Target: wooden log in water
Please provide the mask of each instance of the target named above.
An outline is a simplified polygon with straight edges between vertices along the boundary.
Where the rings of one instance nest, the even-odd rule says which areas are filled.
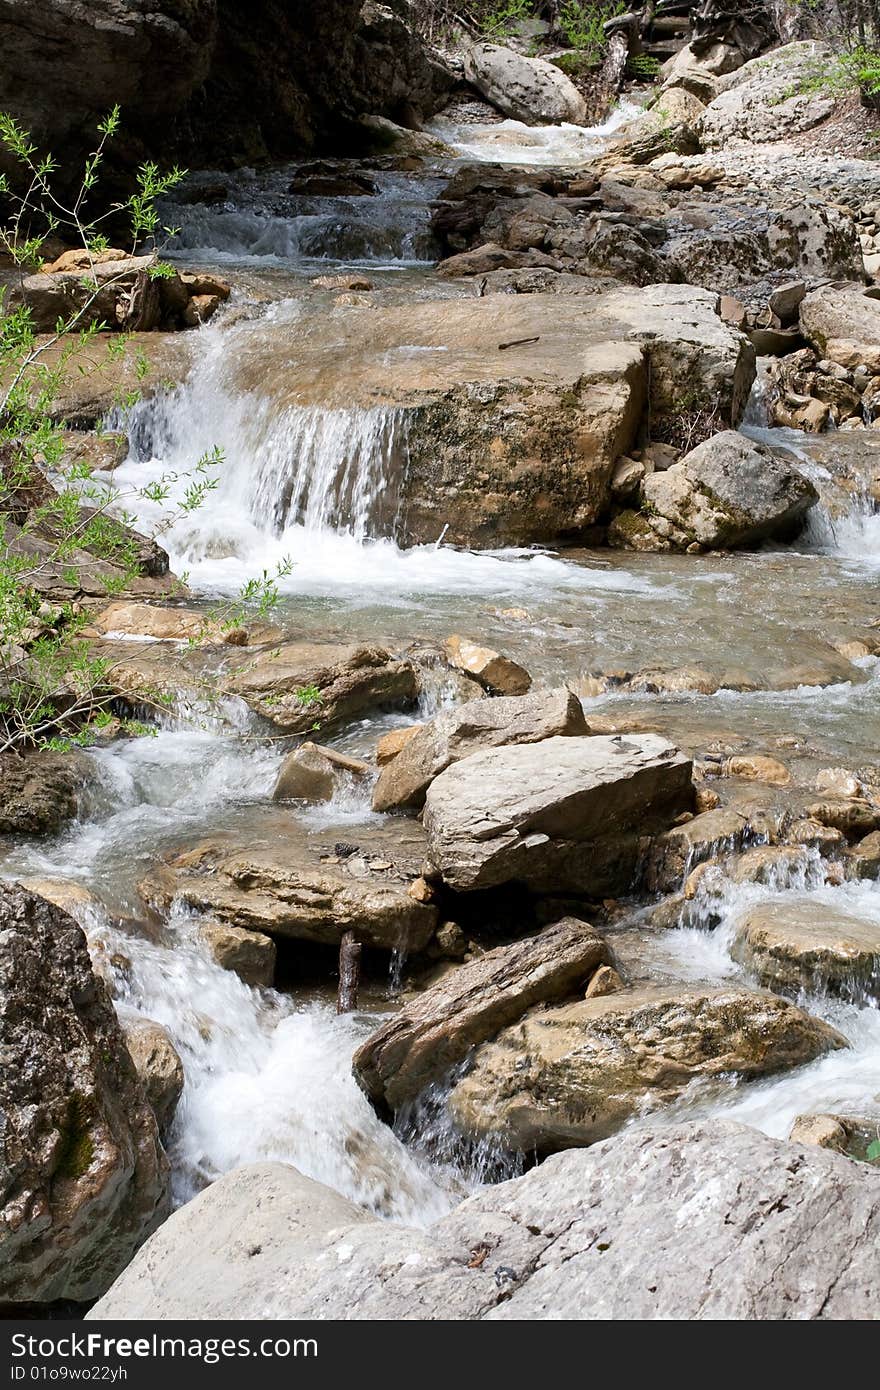
[[[337,1002],[337,1015],[353,1011],[357,1008],[359,988],[362,947],[351,930],[343,935],[340,943],[339,958],[339,980]]]

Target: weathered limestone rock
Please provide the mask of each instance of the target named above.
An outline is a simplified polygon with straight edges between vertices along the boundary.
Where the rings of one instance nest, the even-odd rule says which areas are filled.
[[[184,1086],[184,1071],[181,1059],[166,1029],[154,1021],[139,1017],[132,1017],[121,1020],[126,1044],[147,1099],[154,1113],[160,1134],[166,1134],[170,1127]]]
[[[620,153],[636,163],[645,163],[670,151],[685,154],[696,153],[700,147],[697,133],[706,102],[684,85],[662,88],[653,105],[617,131],[617,138],[620,143]]]
[[[345,381],[345,407],[392,407],[401,413],[399,441],[388,460],[390,480],[372,521],[393,528],[402,544],[433,543],[443,534],[448,543],[482,547],[576,538],[600,519],[608,505],[610,480],[616,460],[636,446],[649,396],[652,423],[680,414],[683,382],[695,407],[716,410],[724,421],[740,421],[754,374],[754,351],[746,338],[720,321],[714,292],[665,284],[589,296],[502,293],[360,309],[348,307],[305,318],[297,327],[297,359],[303,370],[291,375],[272,342],[255,337],[235,362],[236,379],[242,391],[257,389],[282,409],[289,405],[340,405],[328,383]]]
[[[876,1320],[880,1311],[875,1271],[880,1225],[880,1177],[874,1169],[820,1149],[770,1138],[744,1126],[709,1121],[654,1129],[641,1127],[590,1149],[557,1154],[519,1179],[482,1189],[425,1233],[371,1218],[330,1189],[281,1164],[248,1165],[220,1178],[162,1226],[86,1320],[325,1318],[497,1320]]]
[[[789,44],[751,60],[734,72],[720,79],[720,92],[709,104],[700,118],[697,131],[704,147],[710,149],[741,141],[757,143],[787,139],[797,133],[811,129],[833,111],[836,99],[828,90],[804,90],[804,84],[834,62],[833,50],[825,44],[809,41]]]
[[[747,1080],[809,1062],[830,1049],[848,1046],[837,1031],[772,994],[729,987],[636,986],[613,994],[530,1014],[476,1051],[470,1071],[454,1086],[449,1099],[450,1115],[465,1134],[474,1138],[492,1136],[512,1151],[544,1153],[574,1145],[586,1145],[607,1137],[633,1116],[670,1103],[698,1079],[708,1081],[733,1072]]]
[[[222,968],[236,973],[246,984],[256,987],[271,986],[274,979],[276,948],[274,941],[263,933],[208,919],[199,923],[197,929],[198,937],[216,963]]]
[[[664,64],[661,70],[664,88],[681,87],[693,93],[704,102],[710,102],[717,93],[720,78],[742,66],[743,57],[740,51],[732,45],[719,43],[698,56],[688,44]]]
[[[873,831],[860,840],[854,845],[845,850],[852,876],[856,878],[877,878],[880,874],[880,831]]]
[[[742,418],[755,375],[754,350],[746,338],[721,320],[718,311],[718,295],[712,291],[688,285],[658,284],[640,290],[615,290],[595,300],[596,310],[622,324],[628,324],[633,337],[643,342],[650,367],[650,399],[652,419],[656,422],[666,415],[677,417],[682,411],[682,396],[686,394],[689,409],[715,409],[736,428]]]
[[[424,818],[431,869],[450,886],[463,892],[518,881],[533,889],[602,895],[630,887],[640,841],[692,807],[691,763],[662,737],[649,735],[586,738],[555,737],[538,744],[483,750],[449,767],[429,787]]]
[[[315,801],[328,801],[344,786],[346,779],[356,778],[361,779],[371,774],[370,766],[361,760],[307,741],[288,755],[281,767],[273,793],[274,801],[296,800]]]
[[[800,990],[830,989],[851,996],[880,995],[880,923],[860,918],[847,911],[808,899],[796,900],[787,895],[782,901],[759,904],[749,910],[739,923],[731,950],[733,957],[753,970],[762,983],[773,989]]]
[[[496,1034],[534,1005],[563,999],[583,988],[597,967],[611,960],[606,944],[588,924],[568,917],[533,936],[491,950],[442,978],[440,982],[412,1000],[359,1047],[352,1062],[356,1079],[373,1102],[393,1112],[417,1097],[431,1083],[437,1081],[467,1056],[471,1048]]]
[[[543,59],[528,57],[504,46],[488,43],[469,45],[464,57],[465,76],[481,95],[505,115],[530,125],[568,123],[585,125],[587,113],[586,103],[577,88],[561,70]]]
[[[700,813],[684,825],[674,827],[654,840],[645,868],[645,885],[650,891],[670,892],[682,886],[691,869],[705,860],[740,849],[752,830],[748,817],[732,808],[720,807]]]
[[[473,248],[449,257],[439,264],[438,273],[446,278],[453,279],[475,276],[485,276],[510,269],[515,271],[537,269],[558,270],[560,263],[557,259],[535,249],[519,250],[500,245],[493,241],[487,241]]]
[[[815,787],[817,792],[848,800],[861,799],[865,794],[865,789],[857,777],[843,768],[827,768],[819,771],[816,776]]]
[[[94,776],[94,766],[88,757],[75,749],[67,753],[31,752],[23,756],[10,752],[0,756],[0,834],[37,834],[55,831],[65,822],[76,815],[82,791]]]
[[[423,806],[429,783],[449,766],[483,748],[535,743],[550,737],[586,735],[588,730],[579,698],[566,688],[527,695],[478,700],[444,711],[409,738],[395,758],[383,769],[373,793],[373,810],[417,809]]]
[[[531,688],[531,675],[517,663],[493,650],[482,646],[456,634],[447,639],[446,646],[447,658],[451,667],[472,677],[491,693],[506,696],[524,695]]]
[[[646,476],[641,488],[645,510],[644,525],[659,535],[671,549],[726,548],[754,544],[771,537],[791,537],[799,529],[809,508],[818,500],[818,493],[810,481],[784,460],[732,430],[715,435],[692,450],[669,469]],[[626,540],[625,532],[618,539]]]
[[[227,628],[198,609],[184,607],[178,604],[151,604],[116,600],[109,604],[91,619],[84,635],[105,637],[111,640],[123,636],[150,637],[155,641],[240,646],[272,640],[278,636],[278,630],[261,623]]]
[[[50,1302],[62,1298],[85,1300],[100,1295],[128,1262],[138,1246],[168,1212],[168,1169],[156,1126],[105,987],[93,972],[82,930],[66,913],[18,885],[0,885],[0,1023],[4,1063],[0,1080],[0,1105],[5,1117],[2,1139],[2,1218],[0,1222],[0,1299],[6,1303]]]
[[[419,951],[427,945],[437,924],[437,909],[410,896],[409,888],[418,875],[424,837],[415,821],[389,822],[380,831],[357,826],[359,845],[343,856],[324,840],[313,841],[284,810],[276,809],[256,821],[246,844],[231,835],[219,836],[171,859],[166,868],[153,873],[140,889],[147,900],[165,906],[175,899],[220,922],[249,931],[337,946],[344,932],[352,929],[363,944],[389,950]]]
[[[182,277],[175,270],[153,279],[150,274],[158,259],[154,254],[131,256],[121,251],[101,253],[91,261],[86,251],[71,251],[22,282],[21,293],[36,333],[54,333],[59,320],[77,331],[96,325],[103,329],[147,332],[196,326],[210,316],[230,294],[229,284],[213,277]]]
[[[620,974],[611,965],[601,965],[591,978],[584,996],[585,999],[601,997],[618,992],[625,988],[624,982]]]
[[[397,659],[381,647],[323,645],[315,643],[287,643],[258,653],[224,682],[225,691],[242,697],[257,712],[288,734],[308,734],[318,721],[323,732],[371,708],[404,706],[414,702],[417,694],[416,672],[410,662]]]
[[[880,829],[880,806],[871,801],[865,800],[842,799],[842,800],[824,800],[810,805],[807,809],[808,816],[823,825],[840,831],[848,837],[865,837]]]
[[[823,357],[846,368],[853,368],[863,364],[872,372],[880,372],[880,302],[866,295],[863,286],[856,284],[823,286],[810,292],[800,304],[799,316],[802,333],[819,351]]]
[[[825,277],[854,281],[865,273],[856,223],[845,208],[814,200],[806,200],[799,206],[774,210],[767,227],[767,244],[771,265],[781,270],[796,270],[803,276],[815,279]],[[774,311],[783,322],[796,321],[797,315],[788,316],[777,307]]]
[[[791,775],[787,767],[779,760],[767,755],[753,754],[751,755],[735,755],[727,759],[723,766],[724,775],[739,777],[778,786],[788,785],[791,781]]]

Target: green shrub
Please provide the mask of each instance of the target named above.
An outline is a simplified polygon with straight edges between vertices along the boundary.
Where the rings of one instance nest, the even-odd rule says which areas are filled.
[[[71,742],[88,743],[105,722],[111,698],[108,662],[95,656],[81,635],[90,615],[76,601],[48,603],[46,592],[66,586],[76,595],[83,564],[99,577],[108,597],[123,592],[140,573],[139,541],[130,531],[129,507],[140,499],[164,505],[175,491],[181,495],[157,531],[166,530],[180,515],[197,510],[217,484],[222,451],[213,448],[186,473],[171,473],[147,486],[125,492],[96,477],[88,460],[65,464],[65,437],[53,405],[68,377],[82,369],[78,359],[86,347],[96,349],[103,323],[90,321],[101,286],[90,259],[83,304],[58,321],[50,335],[37,335],[27,306],[11,304],[0,289],[0,752],[36,746],[65,747]],[[178,168],[162,173],[152,161],[142,165],[134,177],[131,195],[103,212],[93,212],[108,142],[118,133],[121,115],[117,106],[98,127],[99,141],[86,159],[76,192],[67,197],[55,184],[56,160],[39,152],[28,134],[11,115],[0,112],[0,148],[18,174],[0,175],[0,198],[9,212],[0,227],[0,249],[23,276],[39,269],[48,238],[59,238],[94,257],[109,246],[104,226],[127,222],[130,252],[158,252],[175,231],[162,226],[157,202],[184,177]],[[274,576],[264,575],[245,586],[240,601],[265,613],[279,598]],[[227,605],[205,623],[239,624],[236,605]],[[105,345],[109,358],[126,351],[128,338],[117,332]],[[142,380],[150,364],[137,354],[134,373]],[[174,272],[158,260],[147,273],[161,276]],[[118,403],[125,408],[138,397],[134,392]]]

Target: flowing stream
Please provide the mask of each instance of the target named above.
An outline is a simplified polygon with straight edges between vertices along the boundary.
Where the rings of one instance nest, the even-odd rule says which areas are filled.
[[[183,230],[176,255],[196,265],[235,265],[254,292],[250,309],[201,330],[194,372],[179,390],[138,408],[129,422],[132,453],[113,481],[138,488],[170,473],[184,475],[216,444],[226,456],[203,508],[176,521],[164,537],[175,571],[186,572],[197,596],[232,594],[252,574],[292,562],[282,578],[278,622],[304,638],[334,634],[395,643],[461,631],[502,649],[529,667],[537,684],[583,681],[597,667],[706,664],[750,674],[761,689],[710,695],[589,697],[586,711],[650,709],[693,748],[730,729],[764,744],[796,734],[792,763],[810,768],[870,762],[880,741],[877,662],[863,658],[844,676],[819,686],[804,674],[819,666],[841,619],[867,624],[880,551],[880,519],[860,494],[836,495],[833,484],[834,437],[817,441],[763,427],[758,410],[746,427],[753,435],[798,453],[829,498],[798,546],[749,554],[700,557],[530,550],[469,553],[439,543],[403,550],[394,539],[407,456],[407,421],[401,409],[305,405],[290,394],[303,322],[327,307],[306,282],[317,272],[365,265],[403,296],[461,292],[430,284],[428,210],[436,180],[380,172],[374,195],[312,200],[287,192],[291,170],[230,177],[221,200],[193,202],[176,211]],[[187,915],[146,923],[136,886],[164,851],[209,832],[246,827],[265,808],[282,755],[275,745],[249,739],[249,718],[231,706],[238,729],[170,719],[154,738],[134,738],[92,753],[101,778],[80,820],[55,840],[10,847],[3,873],[33,880],[66,880],[89,892],[77,908],[100,967],[113,977],[121,1007],[166,1024],[185,1062],[186,1087],[169,1142],[179,1200],[238,1163],[282,1158],[385,1216],[423,1224],[445,1211],[476,1178],[450,1161],[405,1144],[375,1116],[350,1075],[351,1050],[389,1006],[388,991],[373,988],[359,1015],[338,1019],[326,989],[256,990],[209,960]],[[674,1111],[712,1109],[783,1135],[800,1111],[838,1109],[880,1114],[880,1016],[867,1001],[809,997],[806,1006],[841,1028],[852,1047],[775,1080],[690,1094]],[[821,864],[806,854],[801,871],[762,887],[718,879],[704,917],[649,938],[648,963],[672,977],[725,981],[743,975],[728,953],[735,922],[756,899],[805,894],[880,922],[880,889],[874,882],[829,887]],[[576,162],[615,125],[595,131],[534,132],[509,121],[478,129],[437,130],[460,154],[520,162]],[[301,815],[304,826],[350,827],[373,817],[363,791]],[[365,718],[336,742],[365,754],[399,716]],[[140,521],[155,524],[165,508],[141,502]],[[285,369],[266,377],[259,366],[267,352]]]

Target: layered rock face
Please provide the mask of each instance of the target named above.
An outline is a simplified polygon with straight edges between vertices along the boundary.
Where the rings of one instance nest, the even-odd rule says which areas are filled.
[[[437,924],[437,909],[416,899],[408,890],[418,875],[424,841],[418,824],[393,821],[371,835],[358,826],[358,838],[364,847],[345,844],[337,854],[333,844],[312,841],[281,809],[255,822],[251,836],[244,842],[226,834],[173,857],[141,886],[145,899],[166,908],[174,899],[218,922],[249,932],[337,946],[343,933],[354,929],[364,944],[386,950],[420,951],[426,946]]]
[[[816,1146],[775,1140],[739,1125],[714,1122],[633,1132],[584,1150],[554,1156],[524,1177],[479,1191],[428,1231],[410,1230],[370,1217],[334,1192],[282,1164],[251,1165],[223,1177],[170,1218],[87,1318],[134,1320],[146,1318],[287,1318],[527,1320],[876,1319],[880,1311],[875,1275],[875,1247],[880,1234],[880,1177],[874,1170]]]
[[[155,1121],[104,985],[93,973],[83,933],[69,915],[37,895],[13,884],[0,888],[0,1019],[4,1057],[0,1100],[6,1120],[1,1144],[0,1298],[11,1303],[93,1298],[104,1291],[152,1229],[169,1213],[168,1168]]]
[[[483,748],[535,743],[551,737],[585,735],[588,731],[580,701],[570,690],[562,689],[528,696],[499,697],[468,702],[459,708],[445,711],[414,733],[381,773],[373,793],[373,810],[418,809],[423,805],[428,788],[433,780],[449,766]]]

